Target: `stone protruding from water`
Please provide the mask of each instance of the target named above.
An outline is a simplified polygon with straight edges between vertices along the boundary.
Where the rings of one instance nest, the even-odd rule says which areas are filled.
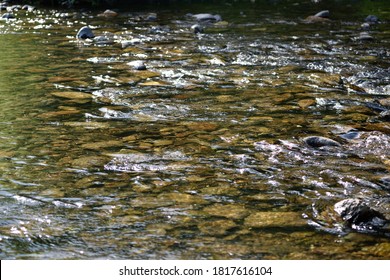
[[[318,136],[310,136],[302,139],[302,141],[308,145],[309,146],[314,148],[329,147],[340,147],[341,145],[340,143],[336,141],[329,138]]]
[[[348,226],[358,230],[371,230],[377,228],[381,228],[388,222],[383,214],[373,209],[368,206],[362,201],[358,199],[354,198],[349,198],[336,203],[334,207],[335,212],[346,222]]]
[[[330,14],[329,10],[324,10],[319,12],[314,15],[308,16],[305,20],[305,21],[310,23],[321,22],[326,22],[330,21],[329,18]]]
[[[78,32],[76,36],[79,39],[90,39],[95,37],[95,36],[92,30],[89,26],[85,26],[81,28]]]

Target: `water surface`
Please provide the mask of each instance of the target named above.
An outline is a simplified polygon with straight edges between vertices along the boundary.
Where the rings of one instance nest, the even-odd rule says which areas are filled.
[[[366,15],[359,5],[348,7],[352,15],[345,17],[345,6],[336,7],[329,22],[307,23],[305,17],[327,7],[305,3],[298,7],[289,1],[286,6],[269,4],[252,6],[216,5],[124,9],[114,18],[98,17],[101,11],[79,12],[39,9],[33,13],[16,12],[17,20],[0,21],[0,202],[0,257],[6,259],[388,259],[390,255],[389,228],[356,228],[345,223],[334,210],[335,204],[346,199],[358,199],[390,220],[390,143],[388,115],[390,89],[389,10],[380,10],[381,23],[372,26],[368,32],[372,40],[361,40],[361,26]],[[224,21],[206,25],[204,34],[194,34],[191,28],[195,21],[185,15],[190,12],[220,13]],[[308,145],[302,140],[309,136],[322,136],[339,142],[341,146],[317,148]],[[99,40],[79,41],[74,37],[78,29],[87,24],[92,27]],[[135,71],[129,62],[143,60],[148,70]],[[150,12],[157,12],[157,20],[149,21]]]

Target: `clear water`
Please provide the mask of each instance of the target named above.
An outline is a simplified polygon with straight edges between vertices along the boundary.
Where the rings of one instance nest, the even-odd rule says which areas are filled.
[[[358,4],[335,6],[331,22],[307,23],[305,17],[327,7],[308,3],[256,4],[162,6],[121,10],[116,18],[98,17],[101,11],[79,12],[40,9],[33,13],[18,11],[16,20],[0,21],[0,244],[0,258],[8,259],[388,259],[390,255],[389,229],[363,230],[350,228],[335,213],[334,204],[345,199],[357,198],[390,219],[390,126],[383,112],[389,107],[390,36],[388,20],[374,26],[369,32],[374,40],[362,41],[358,39],[365,13]],[[193,34],[190,27],[195,22],[184,15],[190,12],[218,12],[225,22],[206,26],[204,34]],[[313,149],[301,140],[312,135],[330,138],[341,143],[340,147]],[[96,34],[105,36],[101,42],[76,41],[75,34],[85,24],[92,26]],[[135,60],[145,60],[146,71],[136,71],[128,63]],[[389,9],[380,9],[378,16],[389,19]],[[150,12],[157,12],[157,21],[145,20]]]

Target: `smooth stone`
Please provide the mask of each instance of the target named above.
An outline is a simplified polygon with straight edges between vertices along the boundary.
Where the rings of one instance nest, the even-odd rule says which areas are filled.
[[[80,29],[77,34],[76,37],[80,39],[87,39],[94,38],[95,36],[91,28],[87,26],[85,26],[81,28]]]
[[[143,19],[146,21],[156,21],[157,19],[157,14],[155,13],[150,13]]]
[[[25,5],[21,8],[24,10],[28,10],[26,11],[31,12],[35,10],[36,8],[33,6],[29,5]]]
[[[325,137],[317,136],[310,136],[302,139],[302,141],[306,143],[308,145],[315,148],[321,148],[319,147],[330,146],[339,147],[342,145],[336,141]]]
[[[204,22],[208,21],[217,22],[222,20],[221,16],[216,14],[217,15],[214,15],[206,13],[199,13],[201,14],[197,14],[193,15],[189,14],[190,16],[200,22]]]
[[[299,213],[293,212],[256,212],[247,217],[244,222],[245,226],[249,227],[258,228],[273,228],[298,227],[302,227],[307,226],[306,222]]]
[[[54,92],[50,93],[54,96],[69,99],[88,99],[92,98],[92,95],[90,94],[79,92],[68,91],[66,92]]]
[[[196,34],[198,33],[202,33],[204,32],[204,28],[200,25],[199,24],[195,24],[191,26],[191,30]]]
[[[361,32],[358,37],[356,37],[357,40],[364,41],[371,41],[375,39],[367,32]]]
[[[206,207],[202,210],[205,212],[209,215],[213,216],[222,217],[230,219],[242,219],[246,217],[250,214],[250,211],[243,206],[239,205],[229,204],[225,205],[221,204],[214,204],[214,205]]]
[[[359,131],[355,130],[351,130],[346,133],[338,135],[343,138],[348,140],[352,140],[358,138],[362,134]]]
[[[105,157],[97,156],[87,156],[76,159],[74,159],[71,163],[72,167],[86,168],[99,167],[103,168],[103,167],[108,161],[109,160]]]
[[[365,18],[365,22],[369,23],[370,24],[375,24],[380,22],[379,18],[377,16],[373,15],[369,15]]]
[[[349,224],[348,225],[354,228],[358,227],[358,229],[368,229],[379,228],[384,226],[388,222],[383,214],[373,209],[368,206],[362,201],[358,199],[349,198],[336,203],[334,207],[335,212],[345,221]]]
[[[315,14],[314,17],[328,18],[330,15],[330,14],[329,10],[325,10],[321,11]]]
[[[145,67],[144,61],[138,60],[134,60],[136,61],[132,61],[126,64],[128,64],[128,65],[133,67],[134,70],[146,70],[146,65]]]
[[[215,235],[220,236],[227,235],[228,231],[238,226],[237,225],[237,224],[230,220],[217,220],[215,221],[208,221],[199,223],[198,226],[199,230],[204,234],[215,236]]]
[[[104,11],[104,12],[97,15],[99,17],[114,17],[118,16],[118,13],[114,11],[108,9]]]
[[[15,19],[15,15],[14,15],[11,13],[6,13],[2,15],[1,18],[2,19]]]
[[[325,22],[330,22],[330,19],[322,17],[314,16],[309,16],[304,20],[309,23]]]

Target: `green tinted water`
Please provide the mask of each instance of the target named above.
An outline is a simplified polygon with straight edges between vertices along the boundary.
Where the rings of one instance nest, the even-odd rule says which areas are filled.
[[[19,10],[16,21],[0,21],[0,210],[0,256],[5,259],[235,259],[389,259],[388,228],[373,231],[353,229],[344,224],[333,208],[335,203],[350,198],[359,199],[389,219],[389,184],[390,152],[388,119],[372,108],[376,106],[384,110],[389,107],[389,25],[386,21],[371,28],[372,41],[357,40],[364,17],[358,5],[351,7],[352,15],[345,19],[341,10],[335,11],[331,22],[308,24],[303,19],[322,7],[309,4],[296,9],[296,5],[264,5],[240,7],[234,5],[208,6],[159,7],[156,22],[144,20],[151,10],[124,10],[115,18],[97,17],[98,12],[79,13],[39,10],[30,15]],[[205,34],[194,35],[190,28],[194,22],[184,16],[189,12],[218,12],[225,21],[205,27]],[[313,135],[328,137],[341,142],[342,148],[315,149],[302,142],[302,138]],[[73,35],[85,24],[93,25],[95,34],[105,36],[103,42],[78,42]],[[127,63],[144,59],[147,71],[134,70]],[[353,128],[359,136],[351,140],[341,137]],[[381,10],[379,16],[388,18],[388,10]]]

